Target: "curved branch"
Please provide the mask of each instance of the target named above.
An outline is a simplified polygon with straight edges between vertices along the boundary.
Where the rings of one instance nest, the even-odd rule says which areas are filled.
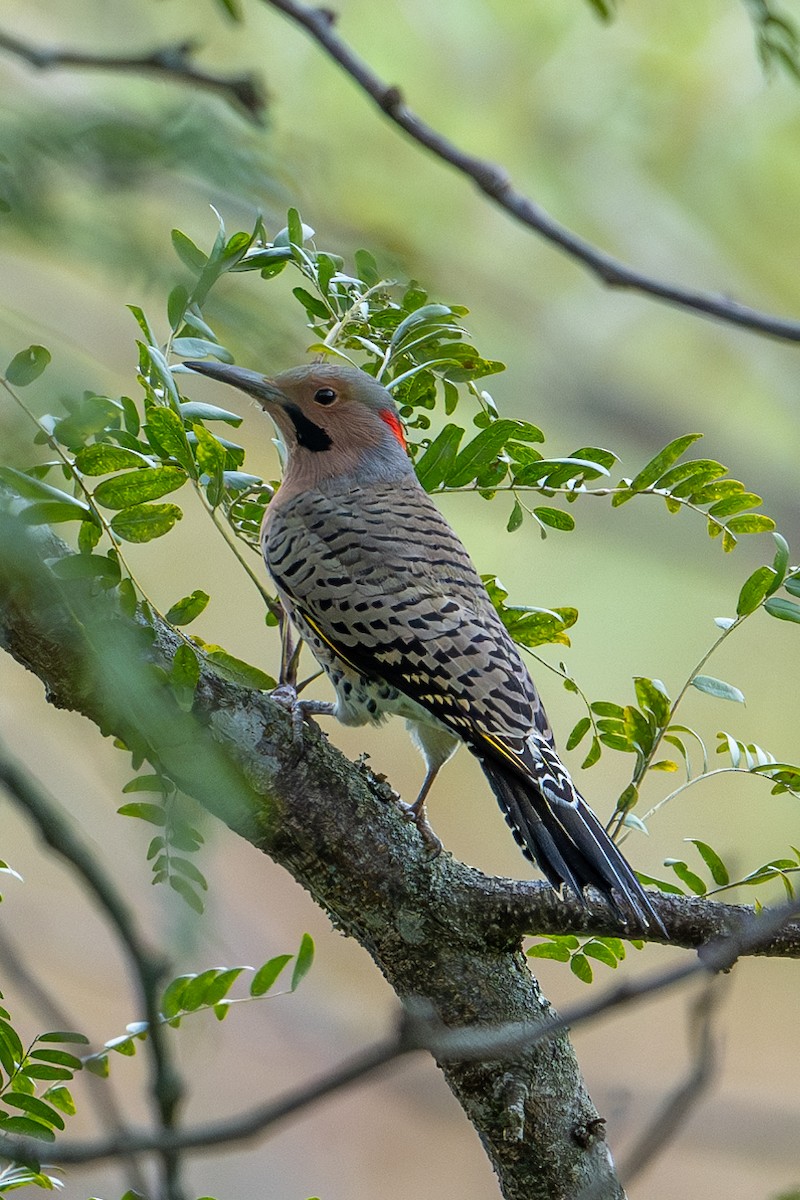
[[[514,187],[506,171],[496,164],[467,153],[423,120],[407,106],[399,89],[384,82],[365,61],[356,54],[334,29],[335,15],[332,11],[289,0],[263,0],[267,5],[279,11],[308,32],[313,39],[377,105],[387,116],[416,142],[472,180],[482,192],[500,208],[584,265],[610,288],[631,290],[677,307],[782,340],[800,341],[800,322],[775,316],[737,302],[725,296],[691,289],[656,278],[629,266],[593,245],[558,222],[530,198]]]
[[[143,74],[153,74],[218,94],[257,124],[263,124],[266,95],[261,81],[254,75],[230,76],[216,75],[197,68],[192,60],[197,48],[193,42],[185,41],[140,54],[127,56],[97,55],[64,49],[38,47],[0,30],[0,49],[16,56],[36,69],[67,68],[95,69]]]
[[[178,1104],[182,1098],[182,1089],[159,1018],[159,990],[168,965],[166,961],[148,947],[137,926],[134,916],[113,879],[60,808],[0,746],[0,784],[35,825],[46,844],[73,868],[96,899],[103,914],[109,919],[126,954],[137,983],[145,1018],[151,1032],[149,1046],[152,1063],[151,1090],[159,1118],[161,1132],[166,1134],[175,1128]],[[167,1200],[177,1200],[180,1194],[179,1184],[180,1158],[174,1150],[167,1148],[162,1151],[163,1171]]]

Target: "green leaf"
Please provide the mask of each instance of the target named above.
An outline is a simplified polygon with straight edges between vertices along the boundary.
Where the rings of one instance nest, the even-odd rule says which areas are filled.
[[[691,871],[687,864],[683,861],[669,858],[664,860],[664,865],[671,867],[679,879],[696,895],[705,895],[708,889],[706,884],[695,872]]]
[[[218,968],[212,968],[199,973],[186,986],[181,995],[181,1011],[193,1012],[207,1005],[211,1006],[216,1000],[209,998],[209,993],[214,994],[213,988],[224,969]],[[227,989],[224,989],[217,999],[221,999]],[[234,973],[234,978],[240,972],[241,968]]]
[[[111,529],[123,540],[138,543],[146,542],[166,534],[182,516],[182,510],[175,504],[143,504],[122,510],[111,520]]]
[[[214,981],[207,987],[205,995],[205,1003],[212,1006],[224,999],[233,984],[245,968],[238,967],[218,970]]]
[[[601,745],[596,735],[592,740],[591,746],[589,751],[581,765],[582,769],[588,769],[594,765],[601,758]]]
[[[591,965],[586,957],[583,953],[575,953],[570,960],[570,968],[574,975],[583,982],[587,984],[591,983],[593,978],[593,971]]]
[[[677,438],[671,442],[643,467],[630,483],[629,488],[631,493],[641,491],[655,484],[660,478],[685,452],[688,448],[702,436],[701,434],[690,434]]]
[[[152,461],[139,452],[112,443],[94,443],[79,450],[75,459],[75,465],[82,474],[90,476],[98,476],[110,474],[126,467],[152,467]]]
[[[166,814],[164,808],[158,805],[141,802],[131,802],[117,809],[118,814],[143,820],[151,824],[161,827],[166,826]]]
[[[122,789],[123,794],[143,792],[154,792],[163,793],[169,784],[161,775],[154,774],[136,776],[125,784]]]
[[[120,567],[117,559],[93,554],[70,554],[56,560],[52,565],[52,571],[58,578],[65,579],[88,578],[99,578],[113,586],[120,580]]]
[[[199,680],[200,672],[200,665],[197,654],[190,646],[184,643],[179,646],[175,653],[170,674],[170,682],[175,686],[181,689],[186,688],[193,694]]]
[[[3,1095],[2,1100],[4,1104],[16,1107],[28,1113],[31,1117],[61,1130],[65,1129],[65,1121],[54,1107],[35,1096],[27,1095],[7,1090]]]
[[[183,418],[192,421],[221,421],[238,428],[244,419],[238,414],[214,405],[200,402],[189,401],[180,403],[180,411]]]
[[[760,506],[763,498],[753,493],[741,492],[723,499],[713,504],[708,511],[709,516],[722,519],[750,508]]]
[[[752,573],[743,586],[740,592],[737,604],[737,616],[743,616],[748,615],[757,609],[763,600],[775,589],[777,576],[776,570],[768,566],[761,566]]]
[[[16,354],[7,367],[5,377],[12,385],[20,387],[27,386],[42,374],[51,360],[51,355],[45,347],[34,344]]]
[[[327,305],[320,299],[301,287],[292,288],[294,297],[301,303],[312,322],[315,319],[327,320],[331,315]]]
[[[12,467],[2,466],[0,470],[0,480],[5,483],[22,498],[48,502],[54,502],[60,505],[74,508],[78,519],[92,515],[88,505],[68,493],[63,491]]]
[[[184,264],[194,273],[200,273],[208,261],[207,257],[188,236],[178,229],[173,229],[171,233],[172,244],[178,256]]]
[[[190,450],[185,429],[181,417],[173,410],[166,406],[153,406],[148,410],[145,431],[153,436],[158,452],[172,456],[191,474],[195,474],[194,460]]]
[[[770,616],[783,620],[800,623],[800,606],[791,601],[778,597],[772,597],[766,601],[764,606],[765,610]]]
[[[84,521],[85,517],[77,506],[64,502],[43,501],[31,503],[19,512],[19,520],[24,524],[30,525],[53,524],[74,521]]]
[[[753,513],[734,517],[726,523],[727,530],[734,534],[752,534],[764,532],[771,532],[775,530],[775,521],[766,515]]]
[[[614,970],[618,967],[618,956],[602,941],[596,939],[592,939],[584,944],[583,949],[584,954],[593,958]]]
[[[537,519],[547,526],[564,531],[572,531],[575,527],[575,522],[573,517],[569,514],[560,510],[548,507],[536,507],[533,511]]]
[[[224,363],[233,363],[233,356],[229,350],[215,342],[207,339],[186,336],[174,339],[172,347],[175,354],[182,357],[199,358],[212,357]]]
[[[713,880],[719,886],[727,885],[730,881],[729,873],[720,857],[712,847],[699,839],[687,838],[686,840],[695,846],[709,870]]]
[[[645,873],[635,870],[635,874],[640,883],[645,886],[654,886],[663,892],[668,894],[685,895],[684,889],[670,882],[658,879]]]
[[[560,941],[544,941],[531,946],[526,951],[526,957],[547,959],[565,962],[569,961],[571,954],[570,949]]]
[[[781,534],[773,531],[773,538],[776,544],[776,551],[773,563],[773,567],[776,577],[771,591],[776,590],[784,581],[789,564],[790,552],[788,544]]]
[[[44,1125],[37,1121],[28,1117],[18,1117],[14,1116],[0,1121],[0,1131],[5,1134],[18,1134],[49,1142],[55,1141],[55,1135],[49,1125]]]
[[[464,433],[463,429],[455,424],[448,422],[414,465],[419,482],[426,491],[430,492],[441,485],[451,470],[456,458],[459,445]]]
[[[160,1006],[162,1014],[169,1020],[175,1017],[183,1009],[182,998],[187,987],[196,976],[192,974],[184,974],[171,981],[163,993]]]
[[[649,836],[649,831],[645,822],[638,817],[634,812],[627,812],[624,816],[622,824],[628,828],[634,829],[644,834]],[[650,769],[657,769],[653,765]]]
[[[102,1053],[91,1056],[85,1060],[85,1068],[92,1074],[100,1078],[108,1078],[110,1073],[108,1058],[107,1054]]]
[[[52,1049],[40,1049],[36,1048],[31,1053],[31,1057],[42,1062],[62,1066],[72,1071],[79,1071],[82,1067],[82,1063],[80,1059],[74,1055],[62,1050]]]
[[[203,612],[210,600],[209,595],[200,589],[195,589],[191,594],[181,599],[171,606],[165,615],[168,622],[175,626],[183,626],[188,624]]]
[[[717,698],[741,703],[745,702],[744,694],[736,687],[716,678],[705,675],[697,675],[692,678],[691,683],[696,689]]]
[[[120,510],[129,509],[177,490],[187,482],[187,475],[183,467],[167,466],[142,468],[117,475],[98,484],[93,494],[96,502],[107,508]]]
[[[360,279],[370,288],[380,281],[380,277],[376,261],[371,253],[364,249],[357,249],[354,255],[354,263]]]
[[[448,488],[462,487],[476,479],[482,470],[494,462],[514,433],[516,423],[508,419],[501,419],[492,422],[487,428],[482,431],[458,453],[452,466],[444,480]]]
[[[308,973],[313,962],[315,948],[313,940],[309,933],[304,933],[297,954],[291,978],[290,991],[294,992]]]
[[[68,1115],[75,1115],[77,1109],[71,1093],[68,1088],[61,1084],[50,1087],[46,1090],[43,1097],[56,1108]]]
[[[192,885],[185,879],[180,876],[174,875],[170,875],[168,879],[169,886],[184,899],[187,904],[199,915],[202,915],[204,911],[204,905],[202,899],[197,893]]]
[[[273,957],[263,964],[256,972],[250,984],[249,994],[254,997],[262,996],[271,988],[287,964],[295,956],[286,954]]]
[[[202,424],[196,423],[193,428],[197,441],[195,452],[195,457],[200,473],[217,482],[218,486],[221,487],[222,475],[226,460],[226,451],[220,440],[204,428]],[[221,497],[217,497],[217,504]]]
[[[575,748],[582,740],[591,727],[591,719],[586,715],[577,722],[569,736],[566,743],[566,749],[569,751]]]
[[[124,407],[122,402],[108,397],[90,394],[84,396],[78,401],[71,400],[67,402],[70,408],[68,415],[56,421],[53,427],[53,437],[71,450],[76,451],[86,444],[88,439],[99,435],[103,436],[118,430]]]
[[[195,636],[194,641],[204,652],[209,662],[217,669],[220,674],[234,682],[243,686],[265,691],[273,691],[277,685],[276,681],[270,676],[258,668],[231,655],[220,646],[206,643]]]
[[[568,607],[561,607],[550,610],[534,610],[510,606],[499,613],[513,641],[530,649],[545,644],[571,645],[565,630],[577,623],[578,610]]]
[[[78,535],[78,547],[81,554],[89,554],[97,545],[102,537],[103,531],[101,526],[97,523],[93,516],[84,519],[81,523]]]
[[[7,1074],[12,1074],[16,1066],[21,1063],[25,1056],[25,1052],[20,1039],[15,1029],[6,1020],[0,1019],[0,1060]]]
[[[524,514],[522,507],[517,499],[515,502],[508,520],[506,528],[509,533],[512,533],[519,529],[523,522]]]
[[[669,719],[671,706],[671,702],[665,686],[660,680],[643,677],[635,677],[634,684],[638,703],[645,712],[651,714],[657,726],[664,726]]]
[[[305,240],[302,220],[297,209],[292,207],[288,209],[287,218],[287,230],[289,243],[301,248]]]
[[[183,321],[187,306],[189,302],[189,293],[187,288],[183,284],[179,284],[170,291],[167,302],[167,313],[170,326],[172,330],[177,330]]]
[[[787,592],[794,597],[800,597],[800,575],[794,574],[785,579],[784,586]]]
[[[67,1043],[86,1045],[90,1044],[89,1038],[83,1034],[75,1031],[69,1031],[57,1030],[40,1034],[37,1038],[37,1042],[44,1042]]]

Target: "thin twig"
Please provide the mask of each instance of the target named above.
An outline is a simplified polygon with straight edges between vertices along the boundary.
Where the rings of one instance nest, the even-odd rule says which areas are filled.
[[[577,235],[557,221],[525,194],[514,188],[506,171],[498,165],[465,152],[414,113],[405,103],[400,89],[386,84],[367,63],[356,54],[335,30],[335,14],[329,10],[287,0],[263,0],[267,5],[279,11],[304,29],[377,105],[385,115],[419,144],[472,180],[482,192],[503,210],[584,265],[609,287],[632,290],[672,305],[783,340],[800,341],[800,322],[775,316],[741,304],[725,296],[694,290],[669,283],[630,267]]]
[[[716,1055],[713,1034],[713,1018],[719,995],[714,979],[695,1001],[690,1010],[691,1058],[687,1075],[661,1105],[655,1117],[639,1137],[620,1169],[620,1174],[627,1187],[656,1158],[675,1137],[712,1082],[716,1065]]]
[[[148,947],[140,936],[133,916],[112,879],[87,847],[74,826],[63,814],[58,806],[17,762],[0,748],[0,783],[11,798],[34,824],[45,842],[77,872],[114,928],[136,979],[150,1033],[149,1043],[152,1066],[151,1088],[163,1133],[173,1131],[182,1088],[167,1047],[164,1030],[159,1025],[158,988],[168,964]],[[161,1151],[166,1187],[166,1200],[181,1200],[182,1194],[178,1180],[179,1153],[166,1145]]]
[[[220,95],[255,123],[263,124],[266,96],[261,80],[253,75],[231,76],[216,75],[197,68],[192,59],[198,48],[194,42],[188,40],[140,54],[127,56],[97,55],[64,49],[37,47],[7,33],[0,32],[0,50],[5,50],[37,69],[68,68],[94,69],[142,74],[154,74]]]

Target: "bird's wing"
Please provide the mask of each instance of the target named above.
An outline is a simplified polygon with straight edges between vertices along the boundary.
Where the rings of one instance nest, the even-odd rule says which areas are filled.
[[[518,757],[531,733],[552,744],[552,736],[539,696],[465,549],[433,505],[428,507],[418,532],[409,514],[397,513],[397,526],[387,530],[385,516],[371,524],[369,505],[351,500],[351,510],[343,513],[341,497],[329,502],[329,513],[316,496],[312,513],[307,511],[310,501],[294,502],[278,529],[271,530],[266,552],[269,569],[283,594],[336,658],[369,678],[381,678],[424,708],[469,744],[479,742],[484,753]],[[415,496],[414,513],[419,519],[419,497]],[[522,758],[518,769],[528,770]]]

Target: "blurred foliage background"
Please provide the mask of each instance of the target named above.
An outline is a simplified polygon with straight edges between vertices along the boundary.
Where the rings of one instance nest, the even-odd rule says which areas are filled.
[[[541,424],[553,455],[583,444],[610,445],[629,474],[675,435],[702,429],[703,449],[759,494],[791,545],[798,546],[797,348],[626,295],[604,291],[589,275],[491,206],[465,181],[404,139],[302,34],[264,4],[243,0],[243,23],[233,23],[213,0],[5,0],[0,31],[40,47],[125,56],[192,39],[204,70],[262,76],[268,96],[263,127],[235,111],[223,98],[144,74],[74,69],[37,70],[0,48],[0,279],[0,356],[41,341],[53,352],[52,368],[28,391],[42,412],[86,387],[117,396],[133,387],[136,328],[125,304],[142,304],[154,319],[183,275],[168,238],[175,224],[204,246],[215,234],[214,204],[230,229],[251,227],[259,210],[274,233],[294,204],[330,250],[371,249],[385,272],[419,279],[434,297],[470,306],[467,322],[483,352],[509,365],[489,387],[503,412]],[[631,1],[606,25],[587,3],[501,0],[396,0],[390,5],[341,0],[338,29],[426,119],[468,150],[505,164],[518,184],[566,224],[642,270],[790,315],[800,313],[800,91],[788,72],[762,73],[746,8],[733,0],[676,0],[659,6]],[[121,884],[182,969],[260,961],[295,947],[304,928],[318,939],[318,962],[299,994],[242,1007],[219,1032],[196,1019],[175,1036],[193,1081],[189,1117],[233,1111],[310,1076],[382,1030],[393,1009],[386,987],[362,954],[329,928],[308,897],[250,847],[208,827],[209,920],[199,924],[177,897],[149,889],[145,834],[114,813],[130,764],[81,719],[46,709],[39,685],[7,658],[1,660],[1,735],[90,831],[99,853],[112,847]],[[633,673],[663,678],[673,694],[714,635],[713,617],[732,614],[741,582],[773,553],[770,537],[747,539],[729,556],[707,538],[702,519],[643,499],[611,513],[605,501],[581,502],[574,534],[503,533],[505,514],[477,498],[449,497],[445,506],[482,570],[498,573],[515,602],[580,608],[567,665],[591,697],[631,701]],[[194,1164],[197,1192],[353,1200],[374,1194],[494,1198],[490,1167],[431,1063],[420,1061],[306,1116],[268,1143]],[[796,983],[791,964],[748,962],[735,968],[722,1018],[724,1053],[716,1089],[633,1195],[768,1198],[797,1186]],[[17,969],[21,959],[55,990],[63,1021],[103,1041],[134,1018],[117,951],[71,879],[42,856],[23,826],[4,812],[1,852],[27,880],[7,889],[0,980],[9,1007],[36,1031],[53,1022]],[[622,1147],[684,1068],[685,998],[669,997],[575,1033],[579,1054],[614,1147]],[[164,606],[199,586],[215,597],[197,629],[202,636],[274,673],[279,650],[265,629],[257,595],[207,533],[203,513],[188,514],[177,534],[136,554],[141,580]],[[727,644],[713,670],[745,691],[747,710],[698,694],[687,700],[685,720],[762,743],[781,759],[797,761],[797,631],[760,615]],[[750,778],[690,793],[627,847],[637,866],[658,875],[665,856],[683,857],[685,836],[707,838],[745,871],[792,840],[798,804]],[[274,371],[302,361],[309,338],[284,276],[266,288],[240,275],[214,291],[213,324],[240,364]],[[431,802],[432,821],[450,851],[490,873],[528,874],[477,769],[464,753],[448,770]],[[332,737],[353,756],[363,750],[406,796],[415,794],[421,769],[399,724],[379,732],[333,730]],[[198,381],[191,394],[241,408],[251,470],[276,475],[270,429],[253,406]],[[600,815],[610,812],[629,765],[610,756],[581,778],[577,752],[571,764]],[[543,668],[536,676],[561,743],[581,711]],[[120,1175],[103,1166],[69,1176],[65,1196],[118,1195]],[[31,461],[30,432],[5,405],[0,412],[5,456],[20,467]],[[583,989],[559,964],[537,963],[545,989],[558,1006]],[[112,1073],[128,1103],[140,1084],[138,1060],[115,1063]],[[656,949],[629,956],[621,970],[636,971],[669,955]]]

